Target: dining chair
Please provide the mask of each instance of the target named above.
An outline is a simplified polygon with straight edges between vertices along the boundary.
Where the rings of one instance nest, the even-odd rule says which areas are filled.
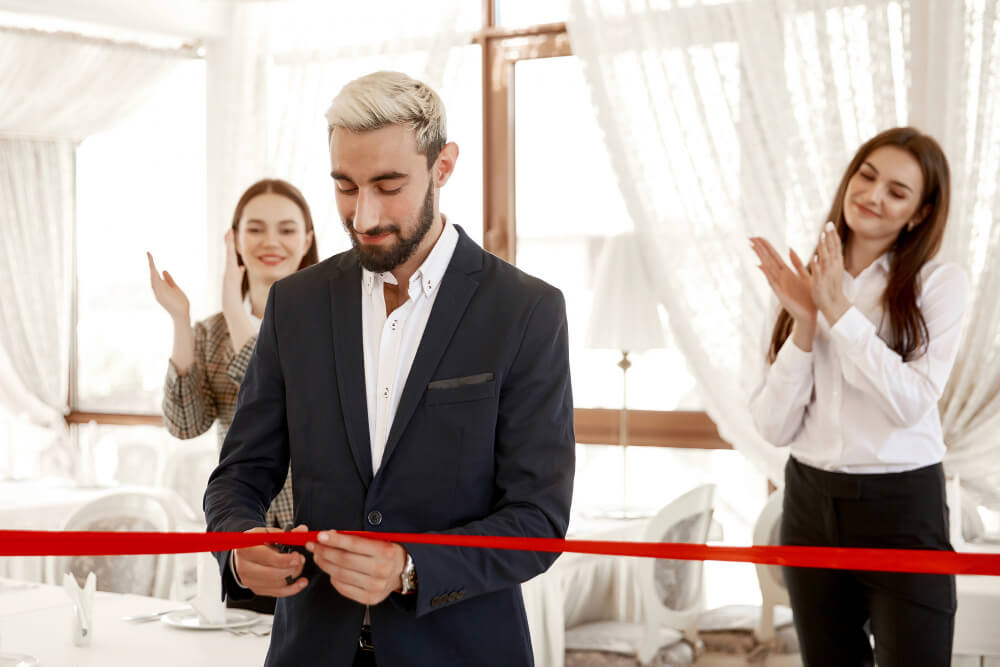
[[[166,460],[160,480],[160,486],[174,491],[183,499],[187,513],[187,520],[204,524],[203,498],[209,477],[218,464],[219,457],[214,440],[203,439],[180,442],[171,447],[166,456]]]
[[[566,654],[565,667],[589,667],[599,665],[626,667],[641,665],[654,665],[658,667],[687,667],[695,663],[697,639],[696,623],[705,605],[702,561],[641,558],[632,561],[642,598],[642,623],[632,623],[616,620],[598,620],[567,629],[565,638]],[[650,542],[705,544],[712,526],[715,487],[709,483],[691,490],[666,505],[650,520],[643,540]]]
[[[169,554],[154,555],[96,556],[74,556],[54,557],[52,565],[55,583],[61,582],[64,573],[70,572],[81,584],[91,570],[96,574],[98,591],[125,593],[164,598],[170,597],[173,573],[174,557]],[[111,531],[146,531],[169,532],[174,530],[176,522],[169,505],[161,496],[152,491],[115,491],[96,498],[75,510],[68,518],[63,526],[64,530]]]
[[[121,442],[117,448],[117,465],[115,475],[115,480],[122,484],[153,486],[157,483],[160,472],[160,451],[158,445],[145,441]]]
[[[755,564],[762,601],[761,606],[745,605],[729,605],[707,611],[698,619],[698,630],[705,651],[698,661],[699,667],[719,667],[751,664],[761,667],[794,667],[802,664],[787,591],[780,566]],[[783,495],[782,491],[778,490],[771,494],[758,516],[753,529],[753,545],[775,545],[780,543],[780,523]]]

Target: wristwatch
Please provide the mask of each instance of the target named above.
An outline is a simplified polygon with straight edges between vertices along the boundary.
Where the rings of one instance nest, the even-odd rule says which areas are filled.
[[[417,580],[414,562],[411,555],[407,553],[406,563],[400,575],[401,581],[401,594],[406,595],[415,592],[417,585]]]

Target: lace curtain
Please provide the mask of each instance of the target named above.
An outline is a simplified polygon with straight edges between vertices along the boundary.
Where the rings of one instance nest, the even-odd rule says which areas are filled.
[[[437,0],[430,4],[396,0],[347,6],[322,0],[303,0],[279,5],[259,3],[229,7],[227,37],[209,45],[206,53],[209,69],[209,218],[208,237],[209,257],[222,258],[222,234],[231,221],[232,208],[244,188],[260,178],[275,177],[287,180],[301,189],[311,207],[322,258],[347,248],[349,243],[341,230],[334,203],[327,144],[325,113],[336,92],[351,79],[379,69],[396,69],[428,82],[447,99],[454,49],[468,44],[478,21],[479,5],[458,0]],[[213,271],[221,282],[223,265],[219,259]]]
[[[0,353],[0,399],[11,412],[59,430],[66,428],[61,416],[67,408],[72,301],[72,257],[74,202],[74,153],[76,141],[110,126],[134,109],[157,82],[179,60],[176,53],[116,44],[99,39],[0,27],[0,131],[0,227],[4,236],[0,249]]]
[[[998,282],[983,258],[998,249],[994,217],[1000,138],[997,105],[1000,62],[996,9],[991,2],[968,0],[964,5],[938,0],[884,1],[772,0],[738,3],[571,0],[568,28],[573,48],[582,64],[622,193],[644,249],[644,264],[669,315],[672,332],[700,386],[707,409],[725,439],[779,483],[786,453],[764,442],[753,427],[746,401],[761,374],[765,333],[772,327],[776,305],[746,246],[747,236],[760,234],[803,253],[812,248],[841,173],[859,144],[880,130],[918,120],[941,140],[951,159],[955,186],[945,257],[962,263],[973,277],[974,292],[963,350],[941,406],[949,447],[946,465],[979,491],[993,490],[1000,465],[996,396],[1000,383],[997,357]]]

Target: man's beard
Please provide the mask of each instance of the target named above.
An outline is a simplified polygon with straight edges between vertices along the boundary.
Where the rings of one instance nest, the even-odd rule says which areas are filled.
[[[357,252],[361,265],[371,272],[378,273],[390,271],[408,260],[427,234],[433,224],[434,216],[433,180],[428,185],[423,206],[419,215],[416,228],[411,236],[405,237],[400,234],[400,228],[396,225],[380,226],[368,232],[368,236],[376,236],[387,233],[393,233],[400,237],[395,244],[385,248],[379,246],[360,243],[357,232],[353,228],[354,217],[346,219],[344,223],[354,248]]]

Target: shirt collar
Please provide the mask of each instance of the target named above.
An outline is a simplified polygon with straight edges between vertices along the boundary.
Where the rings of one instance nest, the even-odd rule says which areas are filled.
[[[249,296],[249,291],[244,297],[243,303],[246,311],[251,322],[258,331],[261,325],[261,319],[255,316],[252,311],[252,305]]]
[[[844,269],[844,275],[854,280],[864,280],[871,276],[875,275],[879,272],[887,276],[891,273],[891,269],[892,251],[887,251],[881,255],[860,273],[855,277],[851,277],[848,272]]]
[[[445,218],[442,233],[425,260],[411,277],[408,292],[411,298],[416,296],[416,290],[422,290],[426,296],[430,297],[438,289],[458,242],[459,238],[457,231]],[[396,280],[391,272],[383,272],[375,273],[363,268],[362,283],[366,293],[370,295],[376,286],[381,286],[386,283],[396,284]]]

